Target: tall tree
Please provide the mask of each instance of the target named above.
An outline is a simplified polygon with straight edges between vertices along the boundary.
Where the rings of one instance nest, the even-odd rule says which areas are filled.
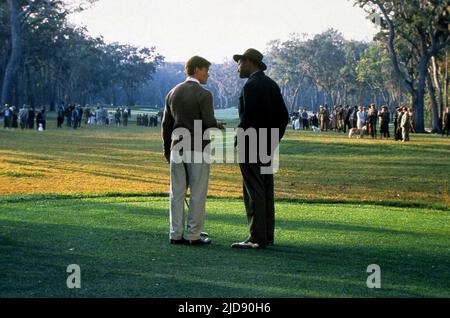
[[[389,58],[388,53],[383,44],[379,42],[373,42],[364,52],[356,68],[357,76],[358,81],[367,85],[372,90],[373,94],[378,94],[382,96],[384,101],[390,106],[396,103],[399,103],[400,96],[396,96],[398,89],[396,88],[398,81],[393,70],[391,62]],[[376,96],[372,99],[375,101],[377,100]]]
[[[230,60],[226,60],[220,64],[216,64],[212,65],[210,75],[210,85],[208,85],[215,94],[215,100],[217,104],[218,108],[226,108],[237,105],[240,91],[240,89],[243,85],[243,80],[241,80],[236,76],[237,72],[237,66],[235,62]]]
[[[69,10],[61,0],[7,0],[7,9],[9,17],[10,39],[10,52],[7,65],[4,72],[1,91],[0,104],[12,103],[14,95],[19,96],[17,90],[20,88],[16,84],[19,70],[21,66],[24,41],[23,37],[25,29],[35,27],[41,23],[45,23],[46,19],[46,14],[55,12],[67,14]],[[73,11],[82,11],[89,5],[98,0],[72,0]],[[15,102],[18,103],[17,99]]]
[[[157,53],[155,48],[139,48],[129,45],[121,45],[115,44],[115,50],[118,63],[119,76],[121,85],[125,92],[127,97],[127,104],[130,106],[134,106],[136,102],[135,96],[144,83],[150,80],[157,67],[164,59],[161,55]]]
[[[361,103],[364,98],[367,94],[367,86],[358,81],[358,66],[365,51],[368,47],[367,43],[356,41],[345,41],[344,46],[345,62],[344,66],[340,70],[340,84],[341,86],[340,91],[342,92],[341,97],[338,103],[347,105],[350,103]]]
[[[377,14],[382,17],[379,38],[384,39],[388,49],[390,58],[395,71],[405,89],[410,93],[415,111],[415,122],[417,131],[424,131],[424,98],[428,72],[428,66],[430,59],[449,44],[450,35],[448,30],[449,14],[449,2],[438,0],[355,0],[355,4],[365,9],[370,15]],[[415,58],[408,60],[414,64],[415,73],[412,77],[406,70],[407,66],[402,61],[399,50],[398,42],[406,42]]]
[[[128,102],[132,102],[141,85],[147,82],[155,71],[156,67],[163,57],[157,53],[155,48],[139,48],[128,45],[108,44],[101,37],[93,38],[88,35],[86,29],[72,26],[67,22],[67,15],[85,9],[96,0],[75,0],[71,1],[45,0],[15,0],[10,3],[0,2],[0,64],[0,80],[2,88],[2,98],[9,103],[19,104],[19,99],[33,106],[49,106],[52,111],[59,102],[87,104],[102,103],[107,100],[115,104],[120,97],[128,96]],[[18,17],[20,21],[19,26],[20,36],[12,36],[13,30],[11,17]],[[12,15],[9,4],[18,4],[17,9]]]
[[[295,112],[302,89],[306,88],[308,75],[304,70],[302,66],[302,61],[304,61],[306,53],[306,34],[291,34],[290,39],[284,42],[276,41],[269,42],[269,55],[271,60],[269,73],[280,85],[284,96],[291,112]]]
[[[11,51],[8,63],[5,72],[3,80],[2,93],[0,104],[5,104],[9,103],[10,105],[13,101],[13,83],[17,75],[19,69],[21,57],[22,48],[21,39],[22,30],[20,21],[23,14],[19,10],[19,0],[7,0],[8,9],[9,9],[10,24],[11,46]]]
[[[314,83],[322,88],[326,92],[327,102],[333,105],[337,100],[339,95],[340,81],[340,71],[345,64],[344,41],[342,34],[335,30],[331,29],[323,33],[316,35],[312,39],[307,41],[305,45],[305,49],[301,66],[303,70]]]

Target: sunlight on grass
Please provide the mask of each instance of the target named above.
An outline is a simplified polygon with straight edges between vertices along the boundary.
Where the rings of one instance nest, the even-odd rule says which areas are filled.
[[[360,140],[349,140],[345,134],[328,133],[296,132],[289,130],[280,148],[280,170],[276,176],[276,197],[303,200],[342,200],[368,202],[399,202],[449,206],[450,150],[450,140],[430,135],[413,135],[411,144],[402,145],[392,141],[364,139]],[[43,134],[27,131],[0,131],[0,194],[53,194],[90,193],[167,193],[169,185],[169,171],[162,155],[162,145],[159,128],[127,127],[92,127],[74,131],[67,129],[57,130],[52,128]],[[238,197],[242,195],[240,170],[236,164],[213,164],[208,195],[217,196]],[[226,144],[233,143],[232,134],[227,134]],[[216,140],[215,144],[220,144],[222,140]]]

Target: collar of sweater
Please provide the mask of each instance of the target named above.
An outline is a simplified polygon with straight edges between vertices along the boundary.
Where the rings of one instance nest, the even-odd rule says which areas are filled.
[[[186,82],[190,81],[195,82],[199,84],[200,84],[200,81],[195,78],[191,76],[188,76],[186,80]]]

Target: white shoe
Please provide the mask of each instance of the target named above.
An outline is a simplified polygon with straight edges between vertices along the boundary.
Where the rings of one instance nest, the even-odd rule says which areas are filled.
[[[261,246],[257,243],[255,243],[248,241],[250,242],[245,242],[235,243],[231,245],[232,248],[247,249],[255,249],[266,248]]]

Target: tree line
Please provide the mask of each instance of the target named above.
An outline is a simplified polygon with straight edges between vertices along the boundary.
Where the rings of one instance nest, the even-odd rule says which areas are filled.
[[[433,125],[433,130],[439,130],[439,115],[443,113],[444,101],[442,94],[442,85],[446,92],[446,105],[448,105],[448,47],[450,36],[448,27],[450,20],[449,9],[450,1],[446,0],[354,0],[354,4],[365,10],[369,16],[374,18],[380,29],[376,37],[386,48],[394,72],[400,83],[402,88],[408,92],[412,106],[415,112],[416,129],[421,132],[425,127],[425,96],[428,91],[432,107]],[[437,74],[443,74],[443,64],[445,64],[445,79]],[[440,108],[436,99],[436,90],[438,94]]]
[[[155,48],[141,48],[130,45],[115,43],[106,44],[102,37],[90,37],[86,29],[70,25],[67,19],[68,15],[74,12],[86,9],[93,0],[68,2],[49,0],[9,0],[0,2],[0,72],[1,104],[20,105],[25,103],[33,107],[47,106],[53,111],[62,101],[67,104],[76,102],[82,105],[100,103],[117,104],[119,96],[125,96],[126,104],[134,104],[139,90],[143,84],[150,80],[157,68],[163,61],[163,56],[157,53]]]
[[[275,40],[268,43],[266,51],[266,61],[269,67],[268,72],[280,85],[290,111],[306,108],[318,112],[320,104],[337,105],[367,105],[373,102],[380,106],[385,105],[392,109],[401,104],[408,104],[414,108],[416,129],[423,132],[426,123],[432,125],[434,131],[440,131],[440,117],[448,103],[448,87],[449,1],[437,0],[351,0],[378,24],[379,32],[370,43],[346,40],[337,30],[331,29],[315,36],[293,33],[287,41]],[[7,0],[0,3],[0,73],[1,103],[39,105],[48,105],[52,110],[60,102],[85,104],[139,105],[163,107],[166,94],[175,85],[185,79],[184,64],[164,62],[164,57],[153,48],[142,48],[116,43],[106,43],[101,37],[93,38],[82,28],[70,25],[66,17],[73,12],[87,9],[94,0],[75,0],[69,1],[47,0]],[[213,92],[217,109],[237,106],[240,90],[244,82],[237,77],[237,64],[230,59],[211,67],[208,88]]]

